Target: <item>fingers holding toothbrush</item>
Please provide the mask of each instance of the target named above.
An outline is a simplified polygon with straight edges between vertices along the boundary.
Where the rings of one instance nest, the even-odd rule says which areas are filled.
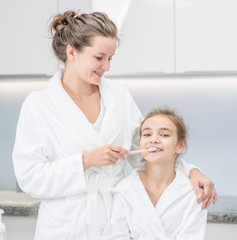
[[[93,166],[100,166],[115,165],[118,160],[119,159],[123,160],[125,159],[124,155],[128,155],[129,151],[119,146],[113,145],[105,145],[92,151],[84,154],[82,156],[83,163],[84,169],[85,170],[90,167]]]

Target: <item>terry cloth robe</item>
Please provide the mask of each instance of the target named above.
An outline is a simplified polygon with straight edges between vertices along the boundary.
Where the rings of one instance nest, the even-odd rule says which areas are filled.
[[[111,239],[116,240],[126,240],[130,239],[143,240],[203,240],[205,236],[207,214],[207,210],[202,210],[201,208],[202,204],[197,204],[197,198],[189,179],[184,174],[178,170],[176,170],[176,177],[163,193],[155,207],[152,203],[139,176],[142,171],[138,170],[134,170],[131,175],[122,180],[115,189],[114,201],[113,206],[111,222],[112,224],[112,235]]]
[[[111,144],[121,146],[127,149],[138,149],[139,136],[137,131],[143,117],[128,91],[118,83],[103,78],[99,87],[105,110],[100,131],[96,131],[92,125],[64,89],[61,82],[62,72],[58,71],[50,80],[48,85],[45,89],[28,94],[22,106],[17,127],[13,157],[13,161],[16,178],[22,190],[32,197],[41,199],[35,236],[34,240],[68,240],[101,239],[109,229],[109,220],[111,216],[112,200],[111,190],[125,175],[125,161],[119,161],[113,166],[91,167],[84,172],[81,154],[89,152],[106,144]],[[131,155],[128,159],[133,167],[145,168],[145,161],[141,159],[134,159]],[[182,161],[179,165],[187,175],[192,166]]]

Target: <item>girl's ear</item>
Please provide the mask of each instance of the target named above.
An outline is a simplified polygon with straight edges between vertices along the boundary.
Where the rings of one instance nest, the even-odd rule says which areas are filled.
[[[185,150],[187,142],[185,141],[187,140],[182,140],[178,143],[178,147],[177,152],[179,154],[183,152]]]

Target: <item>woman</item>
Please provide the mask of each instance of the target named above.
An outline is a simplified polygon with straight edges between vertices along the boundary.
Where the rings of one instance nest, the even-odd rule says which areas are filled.
[[[195,193],[191,184],[187,176],[175,168],[175,162],[186,146],[186,140],[187,130],[182,118],[172,111],[168,107],[160,109],[156,109],[146,116],[141,125],[140,132],[140,148],[145,149],[154,148],[153,151],[142,152],[143,157],[147,162],[147,171],[135,169],[132,174],[121,181],[116,188],[116,192],[114,196],[114,205],[112,213],[112,223],[113,229],[112,240],[120,239],[165,240],[186,240],[190,239],[195,240],[200,240],[204,239],[206,226],[207,210],[202,210],[201,205],[197,203]]]
[[[110,216],[112,201],[111,189],[125,176],[125,157],[130,149],[136,149],[139,138],[137,132],[142,115],[128,91],[118,84],[102,77],[104,73],[109,70],[111,59],[115,53],[118,38],[116,25],[104,14],[96,12],[89,14],[82,14],[78,15],[71,10],[54,16],[51,26],[52,38],[52,44],[55,54],[65,65],[64,71],[59,71],[51,78],[47,87],[41,91],[32,92],[24,101],[19,118],[13,154],[14,169],[19,184],[22,190],[33,197],[41,199],[35,236],[35,240],[68,239],[98,239],[105,234],[109,228],[108,223]],[[190,176],[197,189],[199,185],[205,184],[205,206],[211,202],[215,193],[213,183],[200,173],[197,169],[190,170]],[[133,167],[145,167],[145,160],[128,158]],[[187,170],[187,174],[192,167],[181,160],[179,167]]]

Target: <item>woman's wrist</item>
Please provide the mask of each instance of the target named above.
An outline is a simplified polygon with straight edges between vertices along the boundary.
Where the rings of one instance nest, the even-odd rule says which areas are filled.
[[[82,160],[84,171],[85,171],[90,167],[89,164],[88,158],[88,154],[83,154],[82,156]]]
[[[190,179],[192,174],[200,173],[200,170],[197,168],[192,168],[189,172],[189,177]]]

